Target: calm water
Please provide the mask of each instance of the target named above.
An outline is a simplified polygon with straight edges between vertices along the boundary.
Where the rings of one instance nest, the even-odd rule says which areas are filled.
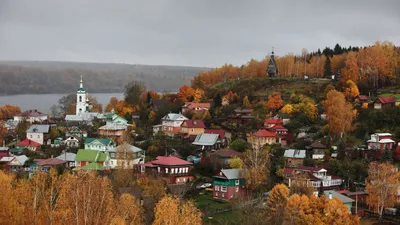
[[[6,104],[17,105],[21,108],[22,111],[30,109],[36,109],[44,113],[48,113],[50,111],[50,107],[54,104],[58,104],[58,100],[68,94],[25,94],[21,95],[16,95],[0,96],[0,107]],[[103,104],[103,109],[107,105],[111,97],[117,97],[118,99],[122,99],[124,94],[122,93],[90,93],[90,95],[96,98],[99,103]]]

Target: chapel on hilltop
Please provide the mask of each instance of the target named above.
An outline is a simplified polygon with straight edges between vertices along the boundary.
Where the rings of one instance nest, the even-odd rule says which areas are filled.
[[[266,72],[267,70],[268,77],[276,77],[278,74],[278,68],[274,58],[274,52],[272,49],[272,51],[269,62],[268,66]]]

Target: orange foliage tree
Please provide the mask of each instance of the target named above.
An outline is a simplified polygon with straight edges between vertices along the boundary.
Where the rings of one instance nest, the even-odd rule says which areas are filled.
[[[267,108],[275,111],[276,110],[282,107],[284,102],[283,101],[281,97],[281,93],[279,92],[274,92],[273,94],[268,97],[268,102],[267,100],[266,106]]]
[[[182,102],[187,102],[193,100],[195,93],[195,89],[192,88],[186,85],[183,85],[179,90],[178,94],[178,99]]]
[[[19,106],[10,105],[6,104],[6,105],[0,107],[0,119],[6,120],[7,119],[11,119],[16,115],[20,114],[21,112],[21,110]]]
[[[335,90],[328,92],[326,100],[322,102],[326,113],[330,132],[335,139],[336,140],[344,136],[346,132],[352,130],[352,122],[354,118],[353,113],[353,107],[351,103],[346,102],[344,94]]]
[[[357,96],[360,94],[357,85],[351,80],[347,80],[345,86],[345,88],[344,93],[348,100],[352,100]]]
[[[115,107],[116,108],[118,103],[118,99],[115,97],[111,97],[110,100],[105,109],[105,112],[111,112],[113,108],[115,111]]]

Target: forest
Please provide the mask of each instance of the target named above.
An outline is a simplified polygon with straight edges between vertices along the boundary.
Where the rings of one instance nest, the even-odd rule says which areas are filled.
[[[145,83],[147,89],[154,90],[158,92],[174,92],[179,89],[182,85],[189,84],[193,77],[201,71],[205,71],[209,68],[204,68],[173,66],[158,66],[140,65],[118,64],[96,63],[51,62],[28,61],[0,61],[0,78],[2,81],[0,84],[0,95],[23,94],[72,93],[78,87],[80,76],[83,76],[85,88],[90,92],[95,93],[118,93],[124,91],[125,84],[133,80],[137,80]]]

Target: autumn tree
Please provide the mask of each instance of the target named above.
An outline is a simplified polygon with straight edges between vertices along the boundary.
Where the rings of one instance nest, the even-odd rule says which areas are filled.
[[[388,163],[376,164],[378,163],[371,163],[368,172],[366,191],[369,193],[367,199],[367,204],[379,214],[380,220],[382,217],[384,208],[393,207],[397,201],[397,197],[398,187],[400,183],[400,172],[398,172],[396,167]]]
[[[179,90],[178,95],[178,99],[182,102],[194,101],[194,97],[196,92],[197,91],[192,88],[186,85],[183,85]]]
[[[230,161],[229,166],[230,164],[230,168],[235,169],[242,169],[243,167],[243,162],[240,158],[236,157],[233,157]]]
[[[0,119],[4,120],[11,119],[15,116],[21,113],[21,110],[19,106],[6,104],[6,105],[0,107]]]
[[[280,111],[282,112],[280,113],[291,114],[293,111],[293,106],[291,104],[287,104],[285,105],[284,105]]]
[[[143,224],[143,214],[142,209],[138,200],[130,194],[124,193],[119,197],[118,202],[116,205],[117,216],[113,220],[115,224],[138,225]]]
[[[278,184],[273,187],[269,195],[266,208],[267,212],[268,222],[270,224],[283,224],[284,218],[284,213],[287,200],[289,196],[289,191],[286,185],[282,184]]]
[[[243,162],[244,173],[246,180],[246,186],[251,190],[253,190],[262,187],[267,181],[270,168],[269,159],[270,159],[269,154],[269,149],[262,148],[258,149],[248,150],[244,153]]]
[[[360,94],[357,85],[351,80],[347,80],[345,86],[345,88],[344,93],[348,100],[352,100],[357,96]]]
[[[235,93],[234,93],[231,91],[230,91],[225,95],[222,97],[225,98],[231,103],[233,103],[239,100],[239,96]]]
[[[323,101],[323,104],[327,118],[330,131],[335,140],[339,140],[339,138],[344,136],[346,132],[352,129],[353,113],[353,107],[351,103],[347,103],[344,94],[335,90],[332,90],[327,95],[327,100]]]
[[[268,96],[268,101],[266,105],[267,108],[274,111],[282,107],[283,105],[283,100],[281,98],[281,93],[279,92],[274,92],[272,95]]]
[[[348,80],[352,80],[350,81],[356,82],[360,80],[358,63],[357,60],[357,53],[353,52],[349,52],[346,57],[345,64],[346,65],[342,73],[342,79],[347,81]]]
[[[118,99],[115,97],[111,97],[109,103],[106,105],[105,112],[110,112],[117,107]]]
[[[201,225],[202,221],[201,219],[202,215],[200,211],[196,208],[192,202],[187,202],[171,196],[167,195],[158,202],[154,210],[155,214],[155,219],[152,225],[173,225],[177,224],[188,225]]]
[[[291,194],[297,194],[301,196],[303,195],[310,196],[314,193],[314,188],[308,181],[308,175],[304,173],[294,173],[290,175],[291,177],[291,183],[290,190]]]
[[[195,89],[193,97],[193,102],[199,103],[200,102],[201,102],[204,97],[205,94],[204,90],[203,90],[199,88]]]
[[[247,109],[251,108],[251,104],[248,98],[248,96],[245,96],[243,99],[243,105],[242,103],[243,108],[247,108]]]

